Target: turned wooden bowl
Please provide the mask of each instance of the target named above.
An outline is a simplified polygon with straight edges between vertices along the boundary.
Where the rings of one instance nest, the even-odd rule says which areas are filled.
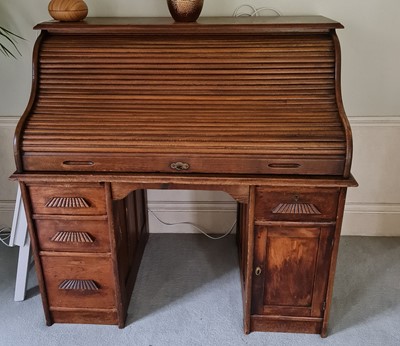
[[[203,7],[204,0],[167,0],[168,7],[171,14],[175,21],[180,22],[195,22],[199,17]]]
[[[52,0],[49,4],[48,9],[49,13],[55,20],[64,21],[78,21],[82,20],[87,17],[88,12],[88,8],[86,4],[83,0]]]

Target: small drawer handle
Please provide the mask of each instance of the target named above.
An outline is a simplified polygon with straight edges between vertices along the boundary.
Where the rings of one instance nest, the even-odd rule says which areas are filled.
[[[256,276],[260,276],[262,272],[262,271],[261,267],[257,267],[255,270],[255,274]]]
[[[72,232],[60,231],[55,234],[51,239],[52,242],[69,243],[94,243],[94,240],[89,233],[85,232]]]
[[[267,167],[274,168],[291,169],[295,169],[301,167],[301,164],[295,163],[271,163],[267,165],[269,166]]]
[[[45,207],[50,208],[90,208],[90,206],[88,202],[82,197],[52,197],[45,205]]]
[[[92,161],[65,161],[64,160],[63,165],[70,166],[93,166],[94,164],[94,162]]]
[[[170,164],[170,168],[179,171],[183,170],[187,170],[191,167],[190,166],[188,163],[184,162],[175,162]]]
[[[314,204],[310,203],[298,203],[297,201],[294,203],[281,203],[272,209],[272,213],[275,214],[301,214],[316,215],[320,215],[321,213],[317,207]]]
[[[95,291],[99,290],[99,287],[94,280],[77,280],[67,279],[69,280],[65,280],[57,287],[61,290],[78,290],[91,291]]]

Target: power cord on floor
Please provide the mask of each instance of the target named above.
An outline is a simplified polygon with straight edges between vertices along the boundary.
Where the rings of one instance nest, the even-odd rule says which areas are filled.
[[[247,4],[243,4],[243,5],[238,6],[235,10],[233,14],[234,17],[251,16],[260,16],[261,12],[267,12],[267,11],[275,13],[278,16],[282,16],[281,12],[273,8],[265,7],[257,8],[251,5]],[[243,11],[244,8],[248,9],[244,11]]]
[[[7,246],[7,247],[11,247],[8,242],[5,242],[10,239],[11,235],[11,230],[10,228],[5,226],[1,226],[0,229],[0,242]]]
[[[155,218],[157,220],[162,224],[168,226],[185,225],[189,225],[191,226],[200,232],[207,237],[213,240],[218,240],[223,238],[231,234],[236,225],[236,220],[231,227],[222,235],[217,237],[214,237],[208,234],[208,232],[203,230],[203,229],[196,225],[190,222],[186,222],[168,223],[160,219],[152,210],[148,208],[148,210]]]

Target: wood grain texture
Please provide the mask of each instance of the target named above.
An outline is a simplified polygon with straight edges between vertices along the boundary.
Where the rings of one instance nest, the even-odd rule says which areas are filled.
[[[309,23],[316,31],[283,35],[281,25],[294,30],[303,24],[306,29],[307,19],[299,18],[297,24],[293,18],[279,23],[252,19],[242,20],[216,20],[214,24],[200,25],[209,29],[214,25],[232,33],[183,35],[192,25],[173,26],[149,20],[108,26],[112,34],[100,31],[95,35],[82,31],[80,25],[70,25],[67,32],[61,35],[47,34],[41,43],[38,60],[40,80],[34,107],[21,135],[24,169],[32,171],[172,172],[173,162],[185,162],[189,168],[176,173],[308,174],[343,175],[348,151],[345,126],[338,108],[337,49],[331,32],[321,29],[330,22],[322,19],[319,25],[314,17]],[[252,35],[238,36],[236,30],[247,26],[253,30]],[[164,27],[165,35],[155,35],[151,29],[159,25]],[[128,41],[125,31],[126,26],[133,30]],[[138,28],[149,31],[146,35],[135,33]],[[97,26],[90,21],[84,25],[96,30]],[[55,24],[40,27],[48,29],[60,27]],[[180,29],[182,35],[169,35]]]
[[[52,318],[55,323],[68,323],[91,324],[99,324],[112,325],[117,324],[118,321],[116,309],[90,309],[68,308],[50,307],[50,313]]]
[[[339,40],[336,32],[332,32],[332,36],[335,49],[335,56],[336,66],[335,71],[336,93],[336,99],[337,101],[339,114],[345,130],[346,138],[346,156],[344,172],[344,178],[348,178],[351,174],[351,168],[353,153],[353,139],[350,124],[345,112],[343,102],[341,88],[341,49]]]
[[[257,194],[256,221],[262,221],[335,221],[336,217],[339,194],[339,188],[301,188],[292,186],[285,188],[257,188]]]
[[[282,331],[326,334],[346,188],[358,185],[350,173],[352,154],[352,136],[341,98],[340,81],[340,45],[334,30],[342,27],[339,23],[322,17],[258,17],[254,18],[201,18],[199,22],[175,25],[170,18],[92,18],[76,23],[43,23],[37,26],[43,32],[35,45],[33,87],[29,104],[17,127],[14,144],[17,172],[11,177],[21,182],[47,324],[55,322],[116,324],[124,328],[129,302],[148,235],[146,189],[185,189],[226,191],[238,202],[238,243],[243,302],[244,331]]]
[[[338,204],[338,208],[337,219],[333,241],[332,255],[331,255],[329,272],[327,274],[327,282],[326,303],[326,307],[324,313],[324,321],[322,326],[321,335],[322,337],[326,337],[328,334],[328,321],[331,308],[333,291],[334,279],[336,268],[340,239],[340,234],[343,220],[345,204],[347,189],[341,187],[340,194]]]
[[[118,282],[119,290],[118,302],[119,328],[124,327],[128,307],[141,260],[148,237],[147,203],[145,190],[132,190],[125,198],[112,201],[110,196],[110,206],[113,217],[113,225],[114,235],[110,236],[115,239],[115,269],[116,273],[115,278]]]
[[[202,10],[203,6],[203,0],[167,0],[168,7],[172,17],[174,18],[176,22],[195,22],[198,18]]]
[[[50,14],[54,19],[62,21],[78,21],[82,20],[87,16],[88,12],[88,8],[86,4],[83,0],[51,0],[48,6],[48,10]]]
[[[289,224],[282,226],[257,227],[256,234],[254,264],[260,270],[254,274],[252,315],[280,316],[284,319],[290,316],[309,317],[315,317],[322,318],[324,314],[327,283],[327,277],[329,270],[334,226],[326,227],[306,226],[302,225],[296,226]]]
[[[39,242],[37,232],[37,230],[33,221],[33,210],[31,200],[29,193],[28,188],[26,184],[20,181],[21,195],[23,199],[25,212],[27,220],[28,230],[31,241],[32,253],[34,260],[35,269],[39,287],[40,291],[43,308],[47,326],[52,325],[54,321],[52,316],[49,310],[50,305],[49,303],[48,292],[47,288],[45,284],[45,276],[41,260]]]
[[[56,256],[52,256],[42,253],[41,258],[45,278],[45,282],[48,293],[50,307],[56,307],[89,308],[87,309],[96,308],[110,309],[115,308],[115,286],[113,280],[112,264],[110,257],[104,257],[95,256],[89,257],[76,254],[72,256],[66,256],[61,253]],[[85,281],[94,281],[99,289],[93,290],[75,289],[71,290],[59,288],[67,280],[79,282]]]
[[[37,232],[40,249],[46,251],[61,251],[84,252],[110,252],[110,244],[108,234],[108,225],[106,220],[78,219],[65,219],[65,217],[56,216],[52,219],[47,216],[43,219],[39,219],[35,218],[34,222]]]
[[[280,175],[276,176],[266,175],[214,175],[210,174],[206,175],[200,174],[181,175],[161,174],[137,174],[133,173],[125,174],[70,174],[51,173],[51,181],[56,184],[62,183],[67,184],[82,182],[92,183],[102,181],[109,181],[115,183],[127,183],[131,184],[152,186],[156,185],[162,187],[163,183],[167,188],[171,183],[181,188],[188,187],[192,185],[199,186],[210,186],[214,185],[223,187],[228,186],[242,187],[247,186],[280,187],[288,187],[292,186],[301,187],[357,187],[358,183],[352,175],[347,180],[340,177],[312,176],[288,176]],[[32,183],[46,183],[50,175],[39,172],[34,174],[24,174],[14,173],[10,178],[13,180]]]
[[[51,32],[60,33],[69,32],[72,30],[79,31],[83,33],[97,33],[101,32],[114,33],[145,34],[165,34],[166,32],[174,34],[180,33],[183,34],[198,35],[205,34],[211,35],[228,34],[234,35],[279,32],[285,33],[290,32],[327,32],[332,29],[340,29],[344,27],[341,24],[333,20],[320,16],[284,16],[280,17],[200,17],[196,23],[186,23],[183,25],[175,25],[173,18],[163,17],[155,18],[147,17],[125,18],[109,18],[105,17],[93,18],[87,17],[85,21],[73,23],[62,23],[46,22],[38,24],[35,28],[37,30],[46,30]]]
[[[54,185],[50,186],[44,185],[36,185],[34,184],[29,186],[29,191],[31,198],[33,201],[33,211],[37,214],[55,214],[78,215],[106,215],[105,195],[104,188],[99,185],[84,185],[80,184],[64,185]]]
[[[26,125],[26,120],[31,112],[34,105],[37,93],[38,85],[38,77],[39,69],[38,62],[40,50],[41,42],[45,35],[42,31],[35,43],[32,56],[32,78],[31,91],[28,103],[26,108],[23,114],[18,122],[15,132],[13,146],[14,155],[16,166],[18,173],[23,171],[22,157],[22,153],[21,149],[22,145],[22,133]]]
[[[270,316],[256,315],[251,316],[251,325],[253,331],[285,332],[296,333],[304,333],[319,334],[321,331],[322,322],[321,319],[313,318],[314,319],[301,317],[297,318],[292,317]]]
[[[256,198],[256,189],[253,185],[250,189],[249,201],[247,206],[246,215],[245,221],[246,221],[244,232],[246,232],[247,243],[245,264],[246,268],[244,271],[245,275],[244,290],[244,318],[243,316],[244,324],[244,331],[247,335],[251,330],[251,310],[252,302],[254,298],[252,294],[253,276],[253,259],[255,246],[254,245],[254,222],[255,218]]]

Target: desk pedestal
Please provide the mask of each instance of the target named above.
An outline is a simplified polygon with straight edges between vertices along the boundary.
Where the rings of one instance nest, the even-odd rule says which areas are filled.
[[[238,223],[237,240],[243,297],[244,331],[279,331],[317,333],[325,336],[332,291],[333,280],[346,192],[347,187],[355,184],[354,180],[251,178],[222,177],[209,179],[189,176],[95,176],[53,176],[51,183],[46,175],[24,176],[19,177],[26,209],[46,318],[48,326],[55,322],[114,324],[124,327],[127,310],[142,256],[148,237],[146,189],[163,188],[206,190],[221,190],[229,193],[238,203]]]

